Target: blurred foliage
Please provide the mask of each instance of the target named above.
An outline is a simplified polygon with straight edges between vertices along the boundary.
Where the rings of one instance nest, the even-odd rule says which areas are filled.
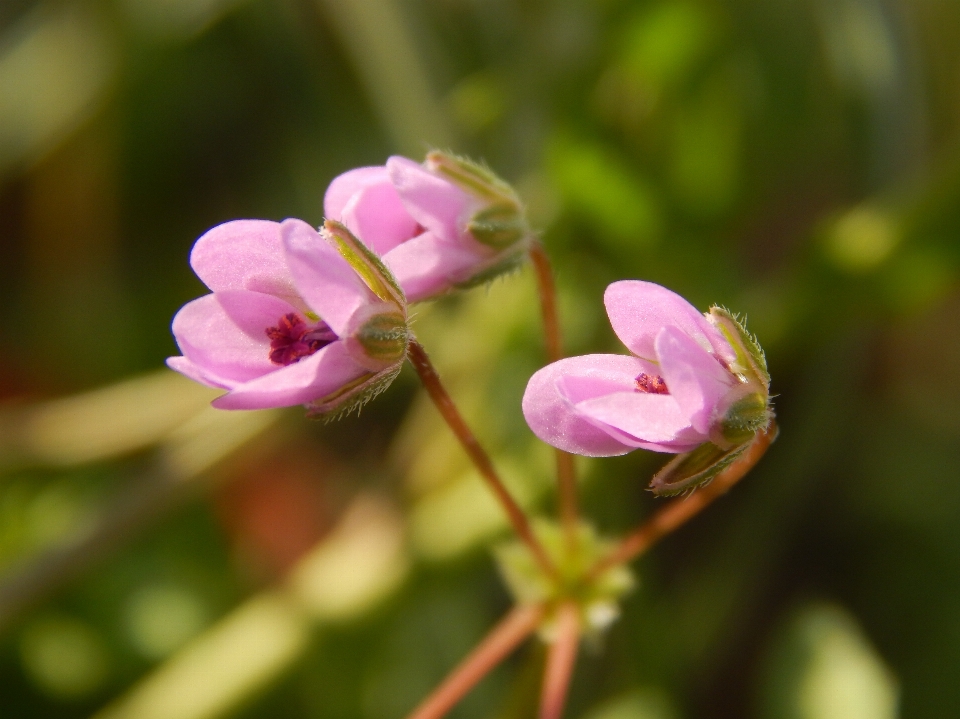
[[[487,548],[506,525],[451,436],[408,374],[360,415],[330,426],[307,423],[298,412],[225,414],[204,408],[212,393],[157,368],[175,349],[167,327],[178,306],[204,291],[185,263],[191,243],[208,227],[238,217],[321,219],[323,189],[342,170],[440,146],[483,159],[518,186],[557,266],[564,326],[570,353],[621,351],[600,302],[605,284],[629,276],[662,282],[705,309],[714,302],[747,314],[769,357],[782,435],[766,459],[730,496],[642,560],[619,621],[580,657],[567,716],[591,719],[944,717],[960,715],[960,131],[960,5],[932,0],[10,0],[0,3],[0,598],[0,681],[4,718],[401,717],[466,653],[510,604]],[[531,274],[527,270],[469,294],[417,309],[416,331],[523,503],[545,514],[553,511],[550,455],[528,432],[518,406],[527,377],[544,362]],[[663,458],[639,452],[619,459],[581,461],[585,506],[604,536],[626,531],[659,504],[642,489]],[[517,718],[533,716],[544,652],[533,642],[485,680],[451,716]]]

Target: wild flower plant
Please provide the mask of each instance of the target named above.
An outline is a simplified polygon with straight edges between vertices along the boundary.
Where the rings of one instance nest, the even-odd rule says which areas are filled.
[[[213,293],[188,303],[174,318],[173,331],[183,355],[167,361],[172,368],[198,381],[227,391],[213,405],[225,409],[253,409],[304,404],[312,416],[340,415],[384,391],[408,359],[436,406],[504,510],[517,538],[495,552],[516,606],[410,715],[411,719],[439,719],[519,644],[536,632],[549,645],[541,694],[540,719],[560,718],[581,637],[604,631],[618,615],[618,599],[633,583],[626,565],[727,491],[755,465],[776,436],[765,357],[758,344],[734,315],[716,306],[704,315],[674,292],[650,282],[627,280],[610,284],[603,299],[614,331],[632,354],[562,357],[553,275],[545,251],[529,229],[518,197],[511,187],[483,166],[443,153],[430,153],[424,165],[392,156],[383,167],[357,168],[333,180],[324,199],[327,222],[317,231],[300,220],[228,222],[209,231],[194,245],[190,264]],[[462,417],[408,323],[407,305],[483,283],[528,259],[532,261],[538,283],[549,363],[531,377],[521,407],[534,434],[556,448],[560,522],[530,518],[506,488],[491,460]],[[579,513],[572,453],[590,456],[616,456],[639,448],[676,455],[651,481],[654,494],[687,494],[662,508],[646,523],[619,540],[604,540]]]

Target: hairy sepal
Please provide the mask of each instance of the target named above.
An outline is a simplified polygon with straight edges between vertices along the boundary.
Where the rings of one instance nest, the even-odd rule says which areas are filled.
[[[379,299],[394,305],[404,316],[406,312],[406,300],[404,292],[390,271],[378,256],[372,251],[343,224],[333,220],[326,220],[321,230],[321,235],[331,242],[341,255],[357,273],[368,287]]]
[[[706,442],[690,452],[678,455],[660,470],[651,481],[649,487],[656,496],[672,496],[693,491],[706,485],[731,464],[748,448],[749,441],[725,450],[711,442]]]
[[[477,242],[495,249],[505,249],[518,242],[528,235],[529,231],[522,209],[515,204],[501,203],[489,206],[475,213],[467,224],[467,230]]]
[[[365,358],[379,364],[391,364],[405,360],[410,333],[405,316],[398,313],[374,314],[356,330],[353,337],[362,349]]]
[[[726,449],[748,442],[761,430],[769,425],[772,415],[767,394],[756,391],[747,383],[742,387],[740,392],[734,392],[728,399],[728,403],[719,421],[711,428],[710,437],[714,444]]]
[[[770,383],[770,377],[764,352],[757,341],[756,337],[747,330],[738,317],[723,307],[713,306],[707,314],[708,320],[723,334],[734,350],[737,356],[737,363],[741,366],[733,369],[743,372],[748,375],[748,379],[753,379],[768,390]]]
[[[452,287],[456,290],[465,290],[486,284],[499,277],[517,270],[522,264],[526,257],[525,248],[514,252],[509,253],[497,258],[494,262],[472,275],[467,279],[457,283]]]
[[[432,151],[427,154],[426,165],[428,169],[442,175],[468,193],[494,204],[509,204],[520,209],[521,204],[513,188],[487,167],[451,153],[439,151]]]
[[[378,373],[371,372],[360,377],[327,396],[314,401],[306,405],[307,417],[328,422],[336,420],[360,408],[386,390],[399,373],[402,367],[402,361]]]

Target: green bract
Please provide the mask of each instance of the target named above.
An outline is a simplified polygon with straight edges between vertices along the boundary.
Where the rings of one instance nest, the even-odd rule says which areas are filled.
[[[600,538],[592,526],[583,522],[578,526],[573,547],[568,544],[561,527],[552,522],[539,519],[533,525],[534,533],[560,573],[560,581],[544,573],[526,545],[518,540],[507,542],[496,548],[494,553],[501,573],[516,601],[522,604],[547,603],[549,611],[541,632],[549,635],[552,629],[552,611],[561,600],[573,600],[579,608],[581,615],[581,625],[589,632],[598,633],[611,624],[619,615],[618,600],[635,585],[634,577],[624,565],[617,565],[603,571],[595,577],[590,577],[590,570],[611,551],[612,544]]]

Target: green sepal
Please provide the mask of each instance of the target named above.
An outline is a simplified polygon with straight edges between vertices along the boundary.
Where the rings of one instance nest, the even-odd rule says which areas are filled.
[[[477,242],[496,249],[504,249],[520,241],[528,234],[529,230],[522,212],[518,206],[508,203],[502,203],[489,206],[474,214],[467,225],[467,229]]]
[[[770,378],[765,355],[755,336],[746,329],[737,316],[720,306],[712,306],[707,316],[712,324],[721,332],[736,352],[738,362],[744,370],[750,372],[765,388],[769,388]]]
[[[723,449],[709,441],[689,452],[679,455],[665,465],[651,480],[649,487],[656,496],[671,496],[692,491],[706,485],[722,471],[733,463],[748,447],[749,441],[728,449]]]
[[[336,391],[327,396],[313,401],[306,405],[308,418],[327,422],[336,420],[363,406],[388,388],[402,369],[402,362],[398,362],[382,371],[367,373],[340,388]]]
[[[464,191],[480,200],[479,207],[466,223],[466,231],[476,242],[508,255],[493,257],[491,264],[474,275],[455,285],[453,289],[462,290],[484,284],[502,274],[513,270],[524,260],[529,242],[533,237],[526,219],[524,208],[514,189],[485,166],[447,152],[433,151],[427,154],[426,165],[427,169],[444,177]]]
[[[355,331],[353,336],[363,348],[365,355],[371,359],[386,363],[400,362],[405,358],[410,334],[406,319],[402,314],[387,313],[374,315]]]
[[[333,243],[340,254],[351,266],[375,295],[382,300],[396,305],[401,311],[405,313],[406,299],[403,291],[390,271],[378,256],[368,248],[341,223],[333,220],[325,220],[321,233]]]
[[[766,395],[753,391],[743,396],[730,404],[719,423],[713,428],[713,432],[719,433],[718,444],[729,447],[750,441],[758,432],[770,423],[771,413]]]
[[[517,270],[522,264],[526,257],[525,247],[523,250],[510,254],[498,259],[498,261],[488,267],[477,272],[462,282],[456,284],[453,289],[458,290],[465,290],[486,284],[500,276]]]
[[[465,158],[453,154],[440,151],[432,151],[427,154],[426,164],[429,169],[445,176],[466,191],[496,203],[509,203],[519,209],[521,204],[512,187],[488,168]]]

